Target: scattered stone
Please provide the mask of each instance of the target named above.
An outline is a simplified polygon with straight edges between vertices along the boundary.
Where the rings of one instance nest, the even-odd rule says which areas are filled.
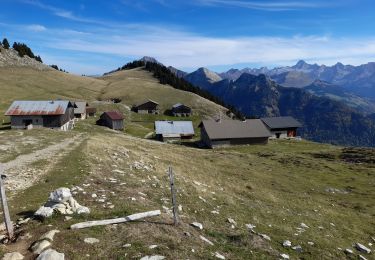
[[[334,223],[330,223],[331,226],[335,227],[335,224]]]
[[[43,206],[39,208],[34,214],[36,216],[42,217],[45,218],[51,217],[53,215],[53,211],[55,211],[51,208],[49,207],[45,207]]]
[[[257,226],[250,224],[246,224],[245,226],[253,233],[255,233],[254,228]]]
[[[191,237],[191,234],[188,232],[184,232],[184,235],[188,237]]]
[[[101,241],[99,239],[93,238],[86,238],[85,237],[84,242],[90,244],[98,243]]]
[[[55,234],[61,232],[58,230],[52,230],[50,231],[49,231],[40,237],[40,240],[42,240],[46,239],[52,242],[55,235]]]
[[[68,221],[72,219],[72,217],[70,216],[65,216],[65,221]]]
[[[60,188],[50,193],[49,200],[52,202],[58,202],[56,203],[64,202],[68,201],[71,197],[72,199],[72,193],[71,195],[70,189],[66,188]]]
[[[213,214],[215,214],[219,215],[220,214],[219,211],[214,210],[210,212]]]
[[[226,259],[224,256],[217,252],[215,252],[214,256],[219,259],[224,259],[222,260]]]
[[[310,242],[307,242],[308,245],[313,246],[314,246],[314,242],[308,241]]]
[[[268,241],[271,241],[271,239],[268,235],[264,234],[259,234],[259,236]]]
[[[24,256],[18,252],[11,252],[13,253],[8,253],[3,256],[2,260],[20,260],[24,259]]]
[[[289,255],[285,254],[280,254],[280,257],[283,259],[289,259]]]
[[[158,247],[158,245],[151,245],[150,244],[149,249],[154,249]]]
[[[19,223],[20,225],[25,224],[30,221],[30,218],[25,218],[27,219],[21,219],[18,221],[18,225]]]
[[[346,248],[344,252],[347,254],[353,254],[353,251],[352,250],[347,248],[347,250]]]
[[[51,242],[50,242],[46,240],[42,240],[40,241],[39,241],[33,244],[31,248],[31,251],[35,254],[39,255],[40,254],[46,249],[51,246]]]
[[[128,244],[123,245],[123,248],[127,248],[131,247],[131,244],[128,243]]]
[[[64,254],[62,253],[60,253],[55,250],[51,249],[47,249],[39,255],[36,259],[37,260],[64,260],[65,258]]]
[[[292,247],[292,249],[299,253],[301,253],[303,251],[301,246],[299,245]]]
[[[359,259],[362,260],[367,260],[367,258],[363,257],[365,256],[359,255]]]
[[[183,209],[182,205],[179,205],[178,207],[178,211],[181,212],[182,212]]]
[[[208,243],[208,244],[213,246],[215,244],[206,238],[200,235],[200,239],[207,243]]]
[[[236,221],[234,219],[230,218],[227,219],[228,223],[235,225],[237,225]]]
[[[191,222],[191,226],[192,226],[198,229],[203,230],[203,225],[202,224],[197,222],[193,222],[192,224]]]
[[[355,245],[356,249],[360,251],[361,252],[369,254],[371,253],[371,250],[362,244],[360,243],[356,243]]]
[[[90,196],[93,198],[97,198],[98,197],[97,194],[95,194],[95,193]]]
[[[158,255],[154,255],[152,256],[145,256],[140,259],[141,260],[162,260],[166,258],[163,256]]]
[[[301,223],[300,226],[300,227],[306,229],[310,227],[305,224],[306,223]]]
[[[285,240],[282,245],[284,246],[282,247],[291,247],[292,244],[291,241],[287,240]]]

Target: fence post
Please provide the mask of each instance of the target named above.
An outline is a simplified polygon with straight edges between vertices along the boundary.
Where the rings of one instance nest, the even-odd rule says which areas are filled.
[[[178,215],[178,209],[176,199],[176,192],[174,184],[174,176],[172,168],[173,167],[169,167],[168,171],[169,173],[170,184],[172,199],[173,211],[174,221],[174,225],[177,226],[179,222]]]
[[[6,176],[2,174],[4,173],[1,164],[0,165],[0,188],[1,200],[3,211],[5,225],[8,233],[8,237],[10,241],[12,239],[14,234],[13,227],[10,217],[7,201],[6,197],[4,184],[2,180],[6,178]]]

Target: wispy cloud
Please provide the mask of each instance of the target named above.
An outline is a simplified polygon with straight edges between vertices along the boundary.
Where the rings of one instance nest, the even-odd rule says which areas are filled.
[[[26,29],[31,31],[38,32],[42,32],[47,30],[47,28],[45,26],[37,24],[34,24],[26,26]]]
[[[326,5],[316,1],[312,2],[302,1],[270,1],[266,0],[260,1],[256,1],[234,0],[196,0],[195,2],[202,5],[211,6],[228,6],[244,8],[259,10],[270,11],[284,11],[300,9],[311,8],[316,8],[321,7]]]

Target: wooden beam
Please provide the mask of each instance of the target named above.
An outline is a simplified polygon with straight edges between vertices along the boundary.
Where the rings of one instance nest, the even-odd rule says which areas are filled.
[[[173,172],[172,167],[169,167],[168,171],[169,173],[170,182],[170,186],[172,198],[173,211],[174,221],[174,225],[177,226],[179,222],[178,215],[176,197],[176,192],[174,182],[174,176]]]
[[[95,221],[91,221],[79,223],[75,224],[70,227],[72,229],[79,229],[91,227],[96,226],[108,225],[129,222],[149,217],[157,216],[161,214],[161,210],[156,210],[154,211],[150,211],[131,215],[121,218],[103,220]]]
[[[5,177],[7,176],[3,175],[4,172],[3,167],[0,162],[0,190],[1,200],[3,211],[5,225],[8,233],[8,238],[11,240],[13,238],[14,234],[13,226],[11,221],[9,211],[6,197],[4,184],[3,183],[3,179],[7,178]]]

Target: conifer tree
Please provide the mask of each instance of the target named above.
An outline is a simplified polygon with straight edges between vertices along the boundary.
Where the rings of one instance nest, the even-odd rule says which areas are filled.
[[[4,48],[5,49],[9,49],[10,45],[7,39],[5,37],[2,42],[2,44]]]

